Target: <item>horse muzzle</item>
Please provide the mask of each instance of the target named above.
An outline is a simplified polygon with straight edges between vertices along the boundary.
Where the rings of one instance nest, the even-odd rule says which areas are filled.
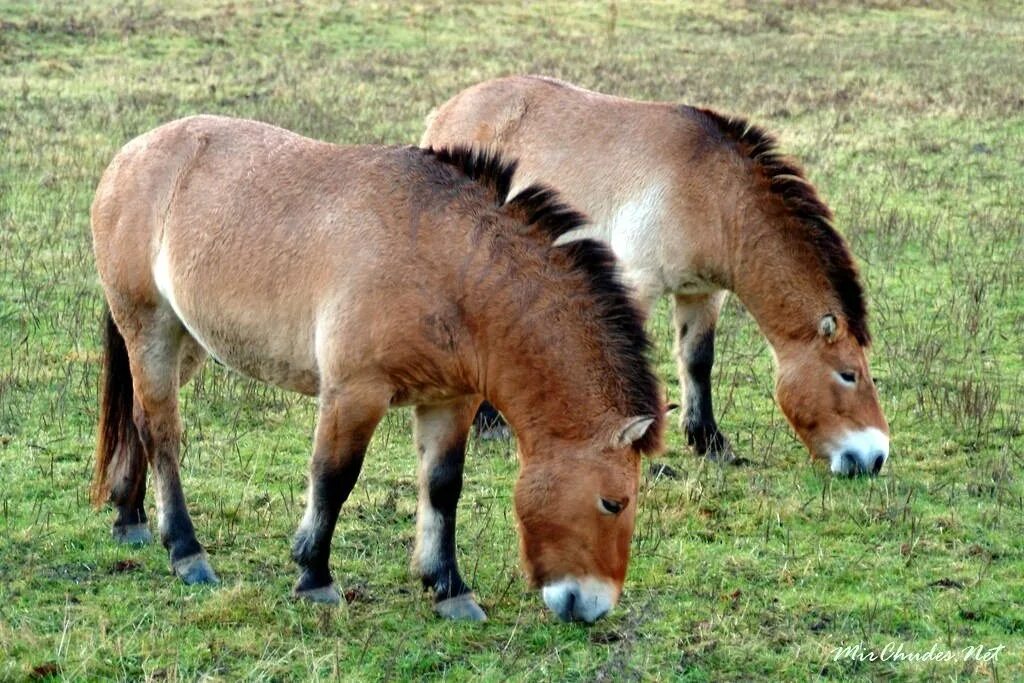
[[[835,474],[854,476],[866,474],[872,476],[878,475],[889,455],[889,437],[878,428],[865,428],[848,432],[829,449],[831,471]]]
[[[542,595],[545,603],[561,620],[567,622],[578,621],[593,623],[609,612],[616,603],[620,591],[611,581],[588,576],[582,578],[568,577],[549,583],[542,588]]]

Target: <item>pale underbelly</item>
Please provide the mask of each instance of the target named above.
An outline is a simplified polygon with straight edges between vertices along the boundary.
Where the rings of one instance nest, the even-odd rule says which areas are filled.
[[[292,391],[309,395],[317,395],[320,387],[320,374],[316,357],[313,320],[303,325],[271,310],[259,310],[236,305],[227,310],[206,309],[193,303],[185,304],[184,298],[177,296],[165,258],[158,257],[154,270],[154,281],[165,302],[192,338],[216,361],[246,376]]]
[[[217,360],[241,374],[287,390],[315,397],[319,393],[320,383],[319,372],[315,365],[298,358],[264,352],[244,343],[226,344],[214,349],[207,348],[207,343],[197,339]]]

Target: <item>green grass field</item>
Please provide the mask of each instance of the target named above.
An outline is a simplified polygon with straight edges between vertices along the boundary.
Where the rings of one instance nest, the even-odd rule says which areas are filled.
[[[357,3],[137,0],[127,3],[0,0],[0,679],[260,680],[444,678],[466,680],[1021,679],[1024,671],[1024,11],[1018,3],[794,0],[704,3]],[[619,609],[593,627],[559,624],[521,580],[510,497],[516,470],[513,444],[471,444],[459,528],[460,561],[491,620],[483,625],[440,622],[407,567],[414,531],[415,463],[407,411],[395,411],[382,423],[334,537],[333,568],[347,601],[334,610],[291,601],[290,538],[301,515],[314,412],[311,401],[241,379],[211,364],[184,391],[184,486],[198,530],[224,583],[215,588],[187,588],[171,578],[163,547],[117,547],[109,540],[110,513],[91,510],[87,502],[96,410],[101,294],[92,264],[87,208],[102,169],[124,142],[166,120],[201,111],[256,118],[337,143],[415,143],[429,110],[472,82],[509,73],[544,73],[625,96],[700,104],[747,115],[778,133],[830,202],[862,265],[876,339],[871,361],[892,430],[892,457],[879,479],[837,480],[811,465],[772,400],[771,355],[738,300],[730,299],[721,328],[715,382],[718,419],[750,466],[723,468],[694,458],[674,428],[663,461],[679,474],[644,479],[630,574]],[[906,653],[953,650],[954,661],[882,661],[833,655],[840,646],[881,653],[892,642]],[[659,372],[675,393],[668,309],[663,304],[652,323]],[[987,661],[960,656],[971,645],[995,652]]]

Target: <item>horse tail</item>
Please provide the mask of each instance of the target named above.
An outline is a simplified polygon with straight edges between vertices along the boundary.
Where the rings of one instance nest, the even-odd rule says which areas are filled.
[[[108,309],[104,314],[104,346],[97,443],[94,474],[91,489],[92,505],[99,507],[110,500],[119,503],[133,499],[144,481],[146,471],[144,450],[133,419],[134,395],[130,365],[124,339]]]

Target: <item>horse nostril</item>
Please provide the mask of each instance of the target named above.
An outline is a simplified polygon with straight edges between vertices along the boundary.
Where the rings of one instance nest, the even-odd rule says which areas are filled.
[[[847,467],[847,474],[852,477],[860,473],[861,468],[853,452],[851,451],[843,451],[842,458]]]
[[[568,594],[565,605],[565,613],[568,621],[575,620],[576,617],[574,608],[577,598],[577,592],[574,590]]]
[[[885,458],[883,454],[879,454],[875,457],[872,471],[872,475],[877,475],[880,471],[884,463]]]

